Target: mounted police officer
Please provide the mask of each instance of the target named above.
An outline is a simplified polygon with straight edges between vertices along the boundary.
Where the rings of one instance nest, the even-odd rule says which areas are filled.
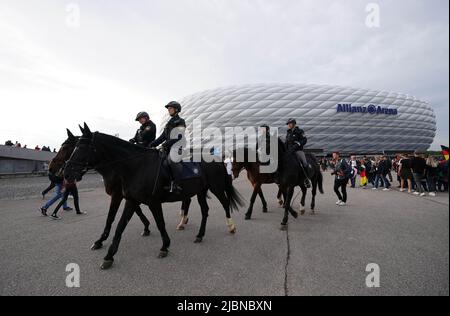
[[[170,191],[171,193],[175,192],[179,193],[182,189],[178,186],[177,182],[178,172],[174,172],[177,166],[173,160],[171,156],[171,149],[177,150],[178,155],[181,155],[182,149],[182,145],[177,148],[172,148],[178,143],[184,139],[184,134],[186,126],[185,122],[179,115],[182,109],[181,105],[177,101],[173,101],[165,106],[168,111],[171,118],[166,125],[163,132],[160,137],[151,143],[150,146],[154,148],[162,145],[164,153],[168,156],[169,169],[171,174],[171,186]]]
[[[304,147],[307,143],[307,139],[303,130],[298,127],[295,119],[289,119],[287,123],[288,129],[286,139],[286,147],[289,152],[295,153],[298,161],[304,172],[306,178],[305,183],[306,187],[310,188],[311,186],[310,176],[312,168],[307,161],[306,156],[304,152]]]
[[[140,129],[136,133],[135,137],[129,141],[132,143],[145,147],[147,147],[156,139],[156,125],[151,121],[148,113],[144,112],[139,112],[135,120],[141,124]]]

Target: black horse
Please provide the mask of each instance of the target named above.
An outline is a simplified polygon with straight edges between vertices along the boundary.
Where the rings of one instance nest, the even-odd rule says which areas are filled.
[[[97,250],[103,248],[103,242],[107,240],[110,234],[113,222],[114,222],[121,203],[123,199],[122,189],[120,179],[115,173],[114,170],[104,170],[103,177],[106,192],[111,198],[111,200],[105,228],[99,240],[94,243],[91,248],[93,250]],[[68,138],[62,145],[56,156],[51,162],[49,166],[49,171],[55,174],[64,167],[65,163],[71,156],[80,138],[81,137],[74,136],[70,130],[67,130]],[[144,214],[139,206],[137,206],[135,212],[138,216],[144,225],[144,231],[141,236],[148,237],[151,233],[149,228],[150,222]],[[82,131],[84,130],[80,127]]]
[[[209,209],[207,201],[207,194],[210,190],[219,200],[225,210],[230,233],[236,233],[236,228],[231,216],[231,211],[236,210],[242,205],[241,197],[234,187],[223,163],[200,163],[202,176],[182,183],[184,189],[181,194],[170,194],[166,189],[170,184],[171,178],[165,168],[161,168],[164,158],[158,150],[148,149],[133,145],[118,138],[96,132],[92,133],[85,123],[83,131],[83,135],[66,166],[65,171],[65,178],[69,180],[81,179],[83,171],[87,169],[95,169],[101,174],[108,170],[114,169],[121,182],[122,190],[126,203],[112,243],[102,265],[102,269],[108,269],[112,267],[123,233],[137,206],[143,204],[149,206],[162,237],[163,245],[160,251],[159,258],[167,257],[169,248],[171,242],[166,230],[162,207],[162,203],[186,201],[196,195],[202,211],[202,222],[195,242],[200,242],[204,239]]]
[[[291,205],[295,189],[296,186],[300,186],[303,195],[301,202],[302,207],[301,214],[305,214],[305,202],[307,190],[306,186],[304,185],[306,176],[297,159],[295,153],[287,151],[283,142],[279,138],[278,155],[278,176],[280,192],[282,192],[285,198],[284,208],[285,210],[285,214],[281,226],[281,230],[287,230],[288,216],[290,212],[295,218],[295,215],[292,211]],[[323,177],[316,159],[313,154],[308,154],[307,159],[313,168],[313,174],[311,178],[312,186],[312,196],[311,209],[314,214],[315,208],[315,199],[317,192],[317,188],[319,188],[320,193],[323,194]]]

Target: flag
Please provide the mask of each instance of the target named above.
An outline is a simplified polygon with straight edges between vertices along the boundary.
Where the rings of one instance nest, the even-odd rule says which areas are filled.
[[[449,154],[450,150],[449,147],[443,146],[442,144],[441,148],[442,146],[442,153],[445,158],[446,161],[450,160],[449,159]]]

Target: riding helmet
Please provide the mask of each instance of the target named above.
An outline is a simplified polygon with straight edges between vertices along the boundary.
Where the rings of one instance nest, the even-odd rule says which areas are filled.
[[[291,118],[292,119],[289,119],[286,125],[292,124],[291,123],[296,125],[297,123],[295,119]]]
[[[182,108],[180,104],[181,103],[175,102],[177,101],[173,101],[171,102],[165,106],[168,110],[168,108],[173,108],[177,110],[177,112],[181,112]]]
[[[138,114],[136,118],[136,121],[138,121],[142,118],[146,118],[149,119],[149,114],[146,112],[142,112],[138,113]]]

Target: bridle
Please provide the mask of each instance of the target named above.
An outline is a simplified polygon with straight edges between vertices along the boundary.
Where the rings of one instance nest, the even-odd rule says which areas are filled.
[[[92,137],[93,138],[88,138],[83,136],[79,139],[78,143],[69,159],[66,163],[66,168],[73,165],[73,166],[82,167],[82,169],[81,173],[83,174],[87,172],[87,171],[91,169],[95,169],[96,167],[91,165],[90,162],[91,154],[96,152],[95,143],[97,132],[95,132]],[[76,161],[73,160],[74,157],[76,152],[81,148],[84,148],[87,147],[90,149],[88,159],[84,163]]]

